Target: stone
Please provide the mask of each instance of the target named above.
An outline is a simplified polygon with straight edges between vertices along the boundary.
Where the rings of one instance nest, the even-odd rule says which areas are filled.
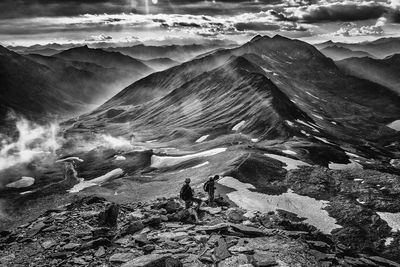
[[[178,202],[171,200],[169,201],[168,201],[162,205],[162,208],[164,208],[168,214],[175,213],[180,209],[181,209],[181,205]]]
[[[100,227],[92,229],[91,233],[95,238],[99,237],[103,237],[108,236],[110,232],[110,228],[106,227]],[[87,234],[83,233],[82,232],[82,236]]]
[[[144,253],[145,254],[149,254],[153,251],[155,250],[155,246],[151,244],[150,244],[143,246],[142,249]]]
[[[96,252],[95,252],[94,256],[96,257],[100,257],[104,255],[105,254],[105,250],[103,246],[100,246]]]
[[[261,237],[266,235],[263,231],[258,228],[252,227],[239,224],[232,224],[231,226],[234,230],[239,232],[247,236],[256,237]]]
[[[85,265],[86,267],[87,263],[84,259],[83,259],[79,257],[74,257],[73,259],[72,257],[72,261],[74,264],[81,265]]]
[[[96,249],[101,246],[109,246],[111,245],[111,241],[109,239],[105,238],[100,238],[93,240],[83,244],[82,247],[84,249]]]
[[[107,206],[104,211],[100,212],[98,216],[98,223],[100,227],[111,227],[109,228],[116,227],[117,225],[117,223],[119,211],[119,205],[113,203],[113,204]]]
[[[56,246],[56,242],[53,240],[46,240],[48,241],[44,241],[41,245],[44,249],[48,249],[54,246],[55,244]]]
[[[219,224],[208,226],[203,226],[196,228],[197,232],[201,232],[203,231],[207,233],[218,232],[222,231],[226,231],[229,227],[229,224],[225,223],[221,223]]]
[[[246,220],[246,217],[244,215],[245,213],[246,212],[239,208],[229,208],[227,212],[226,211],[227,218],[228,216],[228,221],[235,223],[240,223],[245,220]]]
[[[140,246],[142,246],[150,243],[147,237],[147,235],[143,234],[139,234],[141,235],[136,235],[132,236],[133,240]]]
[[[218,261],[220,261],[230,257],[231,255],[229,251],[228,252],[228,247],[226,242],[225,241],[222,237],[220,237],[217,244],[216,248],[214,250],[214,254]]]
[[[244,246],[236,245],[229,248],[230,253],[231,252],[234,253],[243,253],[248,254],[253,252],[255,251],[251,248],[247,246]]]
[[[39,223],[36,223],[28,230],[27,235],[28,237],[32,237],[39,233],[43,228],[47,227],[47,225],[46,224],[42,222],[37,222]]]
[[[132,221],[141,220],[145,218],[145,215],[139,211],[134,211],[136,212],[132,212],[127,215],[128,220],[134,220]]]
[[[123,231],[124,234],[133,234],[141,230],[145,227],[142,221],[131,221],[128,225]]]
[[[163,239],[169,239],[177,241],[184,239],[184,238],[188,237],[188,233],[186,232],[163,232],[165,233],[160,233],[158,234],[158,238]]]
[[[15,259],[16,257],[14,253],[13,253],[11,254],[10,254],[6,256],[4,256],[0,258],[0,262],[1,264],[5,264]],[[5,265],[3,266],[8,266],[6,265]]]
[[[125,263],[137,257],[137,254],[131,253],[115,253],[117,254],[113,254],[109,259],[110,262],[119,263]]]
[[[195,239],[197,243],[206,243],[209,238],[209,236],[207,235],[195,235],[194,238]]]
[[[154,227],[160,225],[162,222],[161,216],[154,215],[152,216],[148,219],[144,221],[144,224],[149,226],[153,226]]]
[[[150,254],[148,255],[144,255],[131,260],[122,265],[121,267],[161,267],[166,266],[166,260],[172,258],[167,254],[168,255],[160,254]]]
[[[69,243],[64,246],[63,247],[64,250],[75,250],[81,246],[80,244],[74,243]]]
[[[218,263],[218,267],[230,267],[245,266],[245,267],[249,266],[253,267],[253,265],[249,263],[249,262],[248,258],[244,255],[236,255],[238,256],[233,256],[226,259]]]
[[[213,215],[214,215],[218,214],[222,212],[222,208],[220,207],[214,207],[216,208],[210,207],[204,207],[200,209],[204,211],[205,211],[210,214]]]

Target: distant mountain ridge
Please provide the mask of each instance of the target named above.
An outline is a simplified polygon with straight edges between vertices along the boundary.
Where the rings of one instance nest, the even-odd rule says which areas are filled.
[[[382,38],[369,42],[369,41],[358,43],[347,43],[327,41],[322,43],[316,44],[314,46],[321,50],[328,47],[333,46],[345,48],[354,51],[361,51],[369,54],[377,58],[384,58],[391,55],[395,54],[400,53],[400,38],[396,37],[392,37],[388,38]]]
[[[332,45],[334,46],[329,46],[324,48],[320,50],[326,56],[331,58],[336,61],[339,60],[352,57],[369,57],[373,58],[373,56],[366,52],[360,51],[354,51],[347,48],[341,47],[342,46]]]
[[[351,75],[364,79],[372,81],[387,87],[400,94],[400,54],[394,54],[396,55],[389,56],[383,59],[361,58],[350,58],[342,60],[337,62],[337,65],[345,72]]]

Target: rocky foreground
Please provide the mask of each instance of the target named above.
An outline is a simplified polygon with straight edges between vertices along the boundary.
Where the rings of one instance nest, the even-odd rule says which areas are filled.
[[[330,238],[306,224],[298,221],[297,217],[290,213],[282,211],[267,214],[247,213],[235,207],[229,209],[229,204],[219,199],[215,207],[202,206],[199,216],[201,222],[197,222],[191,212],[184,209],[179,199],[161,199],[148,203],[134,203],[123,205],[117,205],[102,198],[92,196],[83,198],[54,210],[48,210],[40,217],[26,225],[22,225],[11,231],[0,232],[0,266],[120,266],[127,267],[152,266],[157,267],[166,266],[170,267],[181,266],[280,266],[400,266],[400,264],[378,256],[358,254],[341,244],[334,244]]]

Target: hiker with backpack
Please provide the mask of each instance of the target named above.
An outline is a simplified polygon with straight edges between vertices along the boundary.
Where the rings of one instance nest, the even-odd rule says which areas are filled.
[[[219,179],[220,178],[219,175],[215,175],[214,177],[210,177],[209,179],[203,186],[204,191],[207,192],[208,196],[209,196],[209,200],[208,201],[210,206],[212,206],[214,205],[215,191],[215,181]]]
[[[181,189],[180,194],[180,198],[185,201],[185,208],[188,209],[192,207],[193,202],[196,202],[197,204],[197,210],[201,209],[200,208],[201,202],[202,202],[201,199],[195,198],[193,195],[193,190],[190,186],[190,182],[191,182],[190,178],[185,179],[185,183]]]

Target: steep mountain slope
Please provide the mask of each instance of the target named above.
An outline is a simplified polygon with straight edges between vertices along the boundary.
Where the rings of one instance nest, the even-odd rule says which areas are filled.
[[[107,68],[93,63],[74,61],[70,61],[55,57],[49,57],[38,55],[29,55],[23,56],[2,47],[0,53],[1,75],[0,79],[2,86],[1,94],[2,120],[9,110],[13,110],[35,121],[39,119],[45,121],[50,117],[54,118],[59,117],[71,117],[95,107],[137,79],[128,69]]]
[[[126,70],[131,72],[131,75],[137,78],[143,77],[154,71],[139,60],[130,57],[122,54],[118,52],[113,52],[105,51],[101,49],[93,49],[86,46],[74,48],[61,52],[54,56],[66,60],[88,62],[92,63],[108,68],[116,68]]]
[[[336,61],[337,60],[341,60],[346,58],[355,57],[372,57],[371,55],[365,52],[361,51],[355,51],[345,48],[339,46],[333,45],[334,46],[329,46],[325,48],[320,50],[324,55],[331,58]]]
[[[284,120],[298,120],[313,121],[306,114],[299,109],[269,80],[264,76],[257,73],[258,68],[243,57],[231,57],[225,65],[208,72],[204,73],[179,87],[158,101],[151,101],[110,118],[110,113],[106,112],[99,116],[98,123],[103,123],[105,119],[109,123],[130,123],[131,127],[153,132],[154,136],[163,131],[168,137],[168,133],[172,135],[175,130],[181,127],[197,131],[203,131],[207,129],[224,133],[229,133],[233,127],[244,120],[244,132],[268,138],[276,138],[291,135],[291,131]]]
[[[140,104],[153,99],[164,96],[173,90],[192,80],[203,73],[223,65],[232,55],[237,56],[245,55],[247,59],[259,67],[257,71],[268,78],[297,105],[311,116],[313,114],[318,117],[327,117],[320,122],[328,129],[334,127],[329,120],[336,118],[346,120],[351,124],[355,123],[371,135],[371,123],[385,123],[398,118],[400,111],[398,104],[399,96],[386,88],[374,83],[347,75],[340,71],[333,61],[322,54],[311,45],[297,40],[292,40],[278,36],[273,38],[265,37],[257,37],[248,43],[238,48],[221,50],[201,58],[193,60],[159,73],[155,73],[129,86],[111,99],[91,115],[111,108],[116,109],[120,108],[125,110],[129,106]]]
[[[84,102],[74,96],[69,94],[65,87],[58,85],[53,71],[46,66],[33,61],[16,53],[10,51],[0,46],[0,79],[1,83],[0,100],[0,104],[3,108],[3,112],[6,112],[11,109],[30,118],[35,118],[52,114],[57,114],[64,115],[68,113],[74,114],[74,112],[84,110]],[[3,113],[2,120],[5,114]]]
[[[351,75],[364,79],[372,81],[387,87],[400,94],[400,54],[396,54],[383,59],[361,58],[350,58],[343,60],[337,62],[336,64],[345,72]]]

